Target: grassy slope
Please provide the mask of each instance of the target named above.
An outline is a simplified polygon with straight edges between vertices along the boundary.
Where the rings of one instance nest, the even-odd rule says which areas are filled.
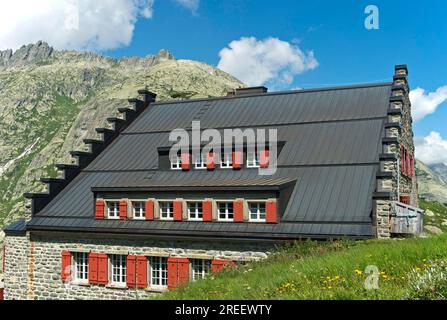
[[[232,270],[226,270],[207,279],[192,283],[175,291],[163,295],[160,299],[401,299],[405,297],[409,282],[408,275],[413,269],[426,267],[431,259],[447,258],[447,233],[441,236],[424,239],[412,239],[385,241],[373,240],[357,242],[349,242],[345,241],[321,244],[314,242],[300,243],[288,248],[283,248],[266,260],[245,265]],[[379,290],[364,290],[364,283],[367,276],[364,272],[367,265],[374,265],[378,267],[380,273]]]

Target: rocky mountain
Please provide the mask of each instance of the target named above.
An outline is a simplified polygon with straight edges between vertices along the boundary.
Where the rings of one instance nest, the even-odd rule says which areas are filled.
[[[229,90],[244,85],[237,79],[209,65],[194,61],[175,59],[167,50],[162,50],[156,55],[116,59],[88,52],[56,51],[43,41],[23,47],[14,52],[12,50],[0,51],[0,226],[20,217],[23,211],[23,202],[22,193],[40,191],[44,187],[38,180],[44,176],[56,176],[54,163],[70,162],[69,150],[83,150],[82,140],[87,137],[96,137],[94,128],[106,125],[106,118],[115,114],[117,108],[128,105],[127,99],[137,95],[137,90],[146,87],[158,95],[157,100],[197,98],[223,95]]]
[[[416,160],[416,173],[418,180],[418,185],[419,193],[420,197],[425,199],[429,201],[436,201],[442,204],[447,204],[447,176],[444,174],[447,172],[442,170],[447,168],[444,164],[437,164],[428,166],[421,162],[422,161]]]

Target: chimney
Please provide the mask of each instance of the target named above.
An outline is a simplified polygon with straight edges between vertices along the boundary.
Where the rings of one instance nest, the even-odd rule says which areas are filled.
[[[227,97],[235,96],[254,95],[267,93],[268,90],[269,89],[263,86],[258,86],[256,87],[238,88],[228,92],[227,95]]]

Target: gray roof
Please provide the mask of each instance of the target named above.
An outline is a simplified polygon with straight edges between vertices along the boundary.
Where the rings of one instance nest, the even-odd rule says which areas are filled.
[[[192,234],[197,235],[223,237],[233,236],[262,238],[337,237],[343,236],[360,237],[373,237],[372,220],[372,196],[375,189],[375,176],[379,169],[379,155],[382,151],[381,139],[384,137],[392,83],[383,84],[286,92],[247,96],[152,104],[128,127],[59,194],[27,224],[29,229],[70,230],[86,230],[122,233],[187,236]],[[289,201],[278,225],[186,222],[140,221],[96,221],[93,214],[94,198],[92,187],[117,186],[184,186],[189,184],[207,186],[212,184],[229,186],[244,185],[277,185],[291,181],[294,183]],[[278,128],[278,141],[286,141],[278,159],[278,169],[275,175],[267,178],[258,175],[258,169],[201,171],[193,170],[187,172],[164,170],[158,170],[158,157],[157,148],[169,146],[168,135],[172,129],[191,127],[191,120],[201,120],[201,128],[215,128],[220,129],[236,127]]]

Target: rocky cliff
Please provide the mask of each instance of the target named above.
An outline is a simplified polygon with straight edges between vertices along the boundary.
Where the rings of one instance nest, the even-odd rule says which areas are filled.
[[[447,177],[445,174],[445,170],[446,166],[444,164],[426,165],[420,161],[416,160],[416,171],[418,182],[419,196],[424,199],[428,201],[434,201],[438,202],[442,204],[447,204]]]
[[[104,126],[106,118],[112,116],[117,108],[128,105],[127,99],[137,95],[137,90],[146,87],[158,95],[157,100],[198,98],[223,95],[229,90],[243,85],[240,81],[229,75],[204,63],[186,60],[176,60],[167,50],[161,50],[158,55],[117,59],[86,52],[64,51],[56,51],[44,42],[25,46],[14,52],[10,50],[0,51],[0,226],[20,217],[23,211],[23,192],[39,191],[44,187],[38,182],[42,176],[55,176],[54,163],[68,162],[70,158],[67,153],[71,150],[81,150],[83,146],[82,140],[87,137],[95,137],[94,128]]]

